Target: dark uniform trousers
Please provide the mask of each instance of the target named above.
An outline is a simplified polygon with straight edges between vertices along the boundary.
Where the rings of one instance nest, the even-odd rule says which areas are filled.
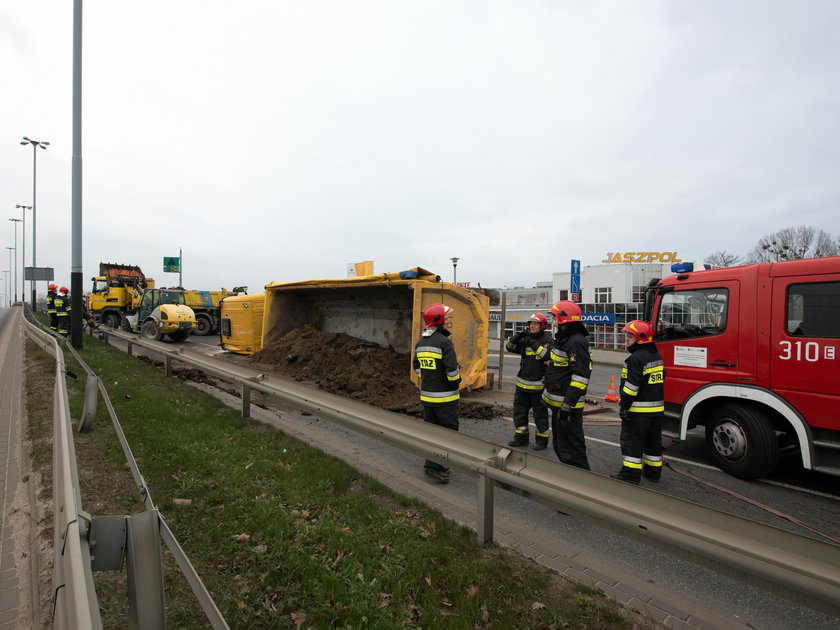
[[[542,393],[541,389],[534,391],[528,391],[518,388],[515,391],[513,405],[513,419],[516,433],[527,436],[529,432],[528,416],[529,410],[533,410],[534,421],[537,429],[537,439],[543,438],[547,443],[549,424],[547,407],[542,398]]]
[[[560,462],[587,470],[591,470],[586,453],[586,447],[583,426],[582,410],[572,411],[567,422],[560,422],[559,408],[552,407],[552,414],[551,427],[553,448]]]
[[[638,481],[643,471],[646,478],[657,481],[661,476],[662,458],[662,445],[661,436],[663,415],[658,413],[651,414],[629,412],[627,420],[622,420],[620,440],[623,462],[621,477]]]
[[[459,423],[457,411],[457,402],[450,404],[431,405],[423,404],[424,421],[439,426],[457,431],[459,430]],[[423,467],[438,470],[448,470],[448,468],[435,461],[426,459]]]

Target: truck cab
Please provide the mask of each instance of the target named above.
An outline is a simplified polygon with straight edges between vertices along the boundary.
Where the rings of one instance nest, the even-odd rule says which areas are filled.
[[[753,478],[771,475],[783,451],[799,451],[803,467],[840,476],[840,256],[678,273],[648,286],[647,312],[666,368],[665,394],[667,427],[682,440],[690,429],[703,425],[710,456],[723,470],[738,477]]]

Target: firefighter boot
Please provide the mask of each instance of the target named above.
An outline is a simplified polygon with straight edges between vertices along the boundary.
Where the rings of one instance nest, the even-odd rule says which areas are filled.
[[[439,482],[444,484],[449,483],[450,479],[450,469],[446,468],[439,468],[425,467],[424,470],[425,474]]]
[[[643,472],[645,479],[654,482],[659,482],[661,477],[662,468],[661,461],[659,466],[652,466],[645,463],[643,466]]]
[[[532,446],[533,450],[537,451],[546,449],[548,445],[548,437],[546,436],[537,435],[535,439],[535,443],[533,447]]]
[[[611,478],[623,481],[636,485],[640,485],[641,475],[641,470],[622,466],[621,470],[618,473],[611,475]]]
[[[529,442],[529,433],[527,430],[523,431],[516,429],[514,439],[508,443],[509,446],[514,447],[524,446],[528,446]]]

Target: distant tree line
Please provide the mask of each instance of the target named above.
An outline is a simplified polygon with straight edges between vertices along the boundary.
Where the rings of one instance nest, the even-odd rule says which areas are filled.
[[[840,238],[836,239],[826,232],[810,226],[802,225],[795,227],[788,227],[761,238],[752,250],[742,257],[723,250],[719,250],[712,253],[705,258],[705,262],[720,267],[726,267],[742,264],[749,264],[831,256],[840,255]]]

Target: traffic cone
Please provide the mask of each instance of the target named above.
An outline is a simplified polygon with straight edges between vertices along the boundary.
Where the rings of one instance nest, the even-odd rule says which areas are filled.
[[[615,376],[611,376],[607,394],[603,397],[605,401],[615,403],[620,401],[617,391],[615,383]]]

